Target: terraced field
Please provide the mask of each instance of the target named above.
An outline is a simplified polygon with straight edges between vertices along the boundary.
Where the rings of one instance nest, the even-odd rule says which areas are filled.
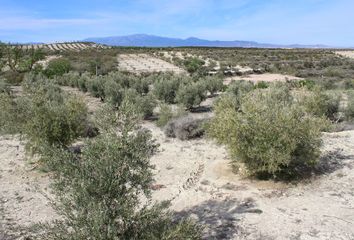
[[[121,54],[117,56],[118,64],[118,68],[119,70],[131,72],[136,73],[141,73],[164,72],[171,72],[179,74],[181,73],[185,73],[186,72],[182,69],[170,63],[160,59],[151,56],[147,54]]]
[[[72,43],[61,43],[43,44],[39,44],[21,45],[22,50],[23,49],[32,49],[30,48],[39,49],[44,49],[52,51],[79,51],[89,49],[97,48],[104,49],[109,47],[102,45],[93,43],[81,42],[74,42]]]

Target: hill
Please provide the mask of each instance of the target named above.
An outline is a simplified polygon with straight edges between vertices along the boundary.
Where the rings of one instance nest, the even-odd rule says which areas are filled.
[[[113,46],[123,46],[146,47],[182,47],[186,46],[203,47],[231,47],[254,48],[329,48],[329,46],[323,45],[301,45],[297,44],[291,45],[285,45],[264,43],[260,43],[252,41],[221,41],[217,40],[213,41],[192,37],[184,39],[177,38],[173,38],[150,35],[142,34],[133,34],[135,35],[122,36],[118,36],[90,38],[82,40],[86,42],[91,42]]]

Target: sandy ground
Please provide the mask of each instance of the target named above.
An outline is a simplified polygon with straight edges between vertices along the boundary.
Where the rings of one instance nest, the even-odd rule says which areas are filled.
[[[354,58],[354,51],[339,51],[335,52],[335,53],[345,57]]]
[[[243,76],[236,76],[225,78],[224,83],[228,85],[229,84],[233,81],[238,81],[243,80],[255,82],[261,82],[259,81],[270,82],[280,81],[284,82],[288,80],[301,80],[302,78],[297,77],[288,75],[278,74],[264,73],[266,74],[254,74]]]
[[[49,221],[54,219],[56,215],[49,203],[48,197],[50,196],[49,189],[50,178],[47,174],[39,172],[34,166],[30,164],[31,160],[24,155],[24,144],[18,136],[0,136],[0,180],[1,184],[0,191],[0,239],[6,239],[5,236],[12,236],[16,239],[22,235],[26,235],[26,230],[21,230],[41,221]]]
[[[155,201],[171,200],[171,210],[176,211],[178,216],[190,216],[205,226],[204,239],[273,239],[277,240],[288,239],[298,240],[327,239],[354,239],[354,188],[352,184],[354,179],[354,131],[348,131],[337,133],[327,133],[323,135],[324,143],[322,151],[321,163],[311,178],[296,184],[277,183],[270,181],[259,181],[247,179],[233,173],[229,164],[230,160],[225,149],[206,139],[201,139],[189,141],[182,141],[165,137],[162,130],[157,127],[151,122],[143,122],[143,127],[151,130],[153,135],[160,144],[159,151],[151,160],[155,167],[156,190],[152,193]],[[1,220],[0,225],[0,238],[12,230],[41,221],[54,219],[55,214],[48,204],[48,200],[44,195],[48,194],[48,184],[50,180],[48,175],[32,170],[24,153],[23,144],[17,137],[0,137],[0,172],[1,176],[0,207]],[[94,100],[86,96],[89,102]]]

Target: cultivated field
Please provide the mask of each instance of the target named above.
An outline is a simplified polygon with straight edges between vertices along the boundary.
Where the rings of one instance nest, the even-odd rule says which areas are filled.
[[[118,69],[122,71],[124,71],[136,73],[147,73],[162,72],[181,73],[185,73],[185,71],[178,67],[170,63],[146,54],[121,54],[117,56],[118,60]]]
[[[105,49],[109,47],[102,45],[93,43],[79,42],[70,42],[68,43],[62,43],[42,44],[38,44],[24,45],[20,45],[21,48],[25,50],[34,49],[42,49],[52,51],[78,51],[92,49]]]

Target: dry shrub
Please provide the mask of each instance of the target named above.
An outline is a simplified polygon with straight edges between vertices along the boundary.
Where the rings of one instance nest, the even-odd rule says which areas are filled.
[[[185,116],[180,118],[179,118],[169,121],[165,127],[165,128],[164,132],[167,137],[177,138],[181,140],[187,140],[200,137],[204,135],[205,132],[204,125],[209,119],[210,118],[196,119],[191,116]]]

